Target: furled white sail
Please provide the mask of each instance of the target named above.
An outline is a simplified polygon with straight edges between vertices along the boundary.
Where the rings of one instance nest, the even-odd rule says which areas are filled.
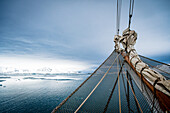
[[[137,34],[134,30],[130,30],[128,27],[127,29],[123,31],[123,35],[122,36],[116,35],[114,39],[115,45],[115,50],[119,52],[123,49],[119,47],[121,43],[124,49],[127,53],[129,57],[129,59],[131,63],[135,68],[137,72],[138,72],[151,84],[157,89],[166,94],[169,96],[170,96],[170,92],[169,94],[170,88],[170,80],[168,80],[162,75],[158,72],[149,68],[149,66],[142,61],[138,55],[134,47],[135,44],[137,39]]]

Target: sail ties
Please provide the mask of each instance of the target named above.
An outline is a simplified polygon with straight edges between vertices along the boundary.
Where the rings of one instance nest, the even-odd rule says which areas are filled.
[[[137,38],[137,34],[134,30],[130,30],[130,28],[128,28],[124,30],[122,36],[116,35],[114,39],[115,45],[115,50],[119,52],[123,51],[122,50],[126,51],[127,54],[132,65],[135,67],[136,71],[140,73],[150,84],[154,85],[155,81],[158,80],[159,80],[155,86],[156,89],[159,90],[169,96],[170,96],[170,80],[166,80],[166,78],[158,72],[149,68],[149,66],[142,61],[136,51],[134,47],[134,46],[136,43]],[[122,44],[123,48],[120,48],[120,44]]]
[[[114,40],[115,44],[114,48],[115,46],[115,51],[118,52],[120,52],[120,44],[119,39],[122,37],[118,35],[115,35]]]

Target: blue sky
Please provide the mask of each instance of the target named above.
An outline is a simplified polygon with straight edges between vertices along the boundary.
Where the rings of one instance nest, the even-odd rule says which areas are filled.
[[[0,60],[4,63],[10,59],[14,61],[17,59],[29,59],[45,61],[54,60],[59,61],[67,60],[71,62],[80,62],[87,65],[98,65],[103,62],[112,51],[114,46],[113,42],[113,38],[116,32],[115,27],[116,29],[116,0],[0,0]],[[138,39],[135,47],[136,47],[138,53],[148,57],[155,58],[162,61],[166,62],[170,62],[170,46],[169,48],[170,40],[170,33],[169,35],[170,27],[170,0],[135,0],[134,15],[133,14],[131,29],[135,29],[138,34]],[[127,27],[128,17],[129,0],[123,0],[122,8],[121,21],[120,25],[121,27],[121,33]],[[166,60],[162,59],[166,56]]]

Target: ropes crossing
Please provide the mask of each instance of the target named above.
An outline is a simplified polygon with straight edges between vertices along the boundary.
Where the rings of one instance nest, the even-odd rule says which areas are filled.
[[[119,77],[122,70],[123,64],[122,65],[118,73],[118,75],[113,87],[113,88],[110,95],[106,105],[104,109],[104,112],[102,113],[106,113],[107,109],[113,94],[115,88],[118,80],[119,80]],[[117,66],[117,72],[118,70],[118,64]],[[120,97],[120,96],[119,95],[119,97]],[[119,103],[119,105],[120,105],[120,104]]]
[[[76,110],[74,113],[77,113],[79,110],[87,100],[96,89],[103,80],[110,70],[113,65],[120,54],[118,55],[117,56],[114,61],[105,74],[102,78],[94,88],[86,98]]]
[[[170,65],[156,61],[146,57],[139,55],[142,60],[136,62],[134,66],[136,67],[134,68],[131,63],[134,57],[136,58],[137,56],[132,56],[128,62],[127,57],[128,56],[124,56],[122,52],[117,52],[115,47],[115,49],[107,59],[88,77],[81,85],[55,108],[51,113],[60,112],[75,112],[73,113],[82,112],[104,112],[102,113],[111,112],[127,112],[127,108],[129,113],[132,112],[138,112],[142,113],[145,112],[158,112],[162,113],[165,111],[160,106],[159,100],[157,100],[157,95],[155,94],[160,94],[155,88],[158,81],[154,82],[154,86],[150,88],[146,82],[146,80],[141,73],[138,72],[134,69],[143,61],[144,62],[154,69],[161,71],[161,74],[169,79],[170,73],[161,68],[165,66],[170,69]],[[122,0],[117,0],[117,11],[116,26],[116,30],[118,38],[116,38],[115,42],[121,38],[119,35]],[[130,0],[129,13],[129,18],[128,31],[126,31],[124,36],[128,35],[128,32],[130,32],[131,19],[133,14],[134,4],[134,0]],[[128,54],[132,54],[131,53],[136,50],[132,48],[133,49],[129,51],[125,50]],[[146,67],[139,70],[142,72]],[[152,89],[154,89],[154,93],[153,95]]]
[[[58,110],[56,109],[59,109],[72,95],[74,94],[88,81],[101,67],[105,62],[106,64],[106,61],[110,58],[112,54],[98,67],[83,83],[74,91],[64,100],[51,112],[54,113]]]
[[[126,69],[124,63],[124,61],[122,55],[118,54],[114,51],[96,70],[90,77],[86,80],[69,96],[58,106],[53,110],[53,113],[56,112],[91,112],[95,111],[96,112],[102,112],[104,113],[113,111],[114,112],[128,112],[124,110],[128,110],[130,112],[137,112],[139,107],[139,112],[143,113],[144,112],[151,112],[151,107],[148,107],[151,105],[153,101],[151,101],[150,105],[149,104],[147,100],[143,95],[141,91],[137,88],[136,84],[132,85],[131,76],[129,73],[127,76]],[[153,106],[155,110],[160,111],[157,104]],[[145,87],[146,87],[144,84],[144,91],[146,90]],[[151,99],[154,97],[153,96],[149,98]],[[125,84],[125,81],[127,81],[127,84]],[[135,94],[136,91],[138,95]],[[106,85],[106,84],[110,84],[111,85]],[[124,81],[124,77],[126,78]],[[150,96],[150,92],[148,92],[149,94]],[[119,76],[121,75],[122,77]]]
[[[136,101],[138,106],[140,109],[141,113],[143,113],[143,112],[137,99],[133,89],[130,83],[129,82],[128,77],[127,79],[127,75],[125,76],[130,87]],[[126,75],[125,71],[124,72]]]

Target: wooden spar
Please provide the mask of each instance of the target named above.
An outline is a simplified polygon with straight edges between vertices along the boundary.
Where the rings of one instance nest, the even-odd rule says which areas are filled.
[[[162,92],[156,89],[155,88],[156,92],[155,90],[156,98],[157,98],[161,109],[165,112],[166,111],[170,111],[170,97]],[[151,91],[154,95],[154,86],[152,85],[143,77],[142,76],[139,72],[137,72],[135,68],[131,63],[128,56],[127,57],[126,53],[123,52],[121,53],[125,60],[132,68],[136,73],[143,81],[146,85]]]

